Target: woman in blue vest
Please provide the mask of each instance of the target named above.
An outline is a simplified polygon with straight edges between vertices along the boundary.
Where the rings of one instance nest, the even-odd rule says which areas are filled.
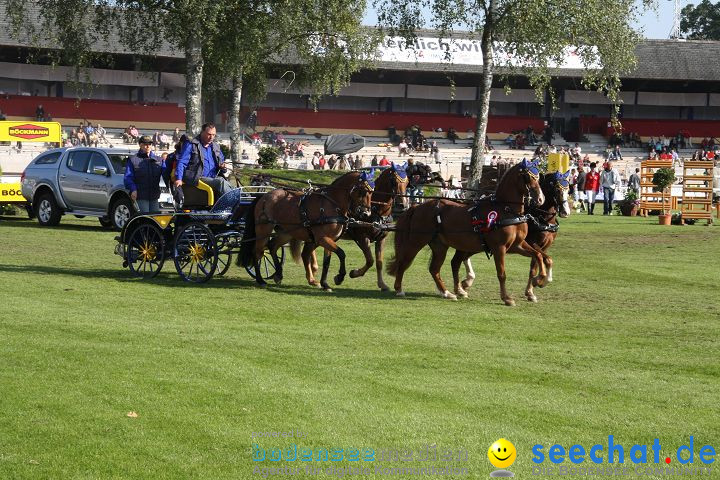
[[[165,162],[152,153],[152,138],[148,136],[142,136],[139,140],[140,147],[137,153],[129,158],[126,167],[124,178],[124,186],[130,193],[132,200],[136,202],[140,213],[150,213],[159,212],[160,179],[166,168]]]

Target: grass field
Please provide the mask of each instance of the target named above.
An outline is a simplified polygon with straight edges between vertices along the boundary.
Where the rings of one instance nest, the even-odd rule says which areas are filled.
[[[558,444],[607,445],[609,434],[626,447],[661,440],[662,452],[676,466],[676,449],[694,436],[695,464],[700,446],[710,444],[720,451],[720,313],[720,228],[703,226],[659,227],[653,219],[575,215],[563,223],[553,253],[555,282],[538,292],[538,305],[522,300],[529,262],[517,256],[509,257],[508,284],[519,305],[508,309],[499,299],[493,264],[480,255],[473,257],[478,277],[468,299],[454,302],[437,298],[427,271],[427,248],[406,275],[407,299],[376,291],[373,270],[363,279],[349,279],[331,295],[305,285],[301,267],[289,264],[284,285],[258,290],[239,267],[201,287],[182,283],[169,263],[154,281],[134,280],[113,253],[115,233],[102,230],[95,219],[64,218],[58,228],[40,228],[36,221],[0,219],[0,478],[22,479],[195,478],[262,479],[253,467],[311,465],[306,462],[252,462],[252,443],[270,451],[272,447],[357,448],[421,450],[425,444],[468,453],[468,459],[450,465],[467,468],[467,475],[447,475],[443,478],[487,478],[492,469],[486,449],[502,436],[518,447],[517,461],[509,468],[520,478],[555,478],[532,475],[532,446]],[[302,431],[304,438],[252,438],[253,432]],[[312,466],[371,466],[372,462],[315,462]],[[350,265],[360,265],[360,250],[346,242]],[[421,461],[382,464],[418,468]],[[332,478],[332,474],[301,475],[292,478]],[[388,475],[373,472],[361,478],[384,478]],[[703,478],[720,478],[715,470]]]

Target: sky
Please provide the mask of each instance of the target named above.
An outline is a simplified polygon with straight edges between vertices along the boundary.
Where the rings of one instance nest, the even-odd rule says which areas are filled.
[[[673,21],[674,2],[669,0],[657,0],[657,11],[648,10],[640,18],[637,27],[642,29],[646,38],[661,39],[668,38],[672,27]],[[364,23],[368,25],[372,25],[376,24],[377,18],[375,11],[369,7],[364,18]],[[685,1],[681,1],[681,8],[690,2]]]

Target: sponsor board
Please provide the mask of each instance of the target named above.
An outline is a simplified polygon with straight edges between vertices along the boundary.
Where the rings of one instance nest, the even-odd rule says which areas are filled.
[[[0,121],[0,141],[13,142],[17,141],[26,142],[40,142],[61,143],[61,125],[57,122],[32,122]]]
[[[26,201],[22,194],[21,189],[21,183],[0,183],[0,203],[25,203]]]

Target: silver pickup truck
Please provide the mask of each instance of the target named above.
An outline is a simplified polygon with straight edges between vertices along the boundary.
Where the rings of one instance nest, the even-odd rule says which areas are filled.
[[[48,150],[37,156],[26,168],[21,179],[22,187],[22,194],[31,204],[33,213],[37,216],[40,225],[47,226],[58,225],[63,214],[72,214],[79,217],[88,216],[97,216],[104,227],[121,229],[136,210],[135,205],[124,188],[123,179],[127,159],[131,154],[129,150],[85,147],[73,147]],[[161,182],[161,204],[172,204],[172,197]]]

